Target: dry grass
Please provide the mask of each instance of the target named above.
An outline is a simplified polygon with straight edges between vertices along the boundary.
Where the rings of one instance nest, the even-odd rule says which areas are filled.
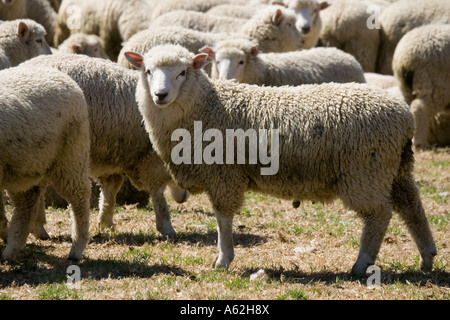
[[[219,271],[211,269],[211,263],[216,251],[216,222],[210,204],[204,195],[192,197],[187,203],[179,205],[169,199],[173,224],[178,233],[178,240],[170,241],[156,233],[154,211],[133,206],[118,207],[115,217],[116,230],[98,234],[95,223],[98,211],[93,212],[91,221],[92,239],[85,252],[85,258],[78,264],[81,270],[80,289],[69,289],[66,283],[67,267],[71,264],[66,258],[70,248],[70,221],[68,210],[49,209],[47,228],[52,237],[50,241],[39,241],[30,236],[25,250],[16,264],[1,263],[0,297],[4,299],[82,299],[86,300],[133,299],[205,300],[210,299],[256,300],[295,299],[450,299],[450,236],[449,232],[450,212],[450,153],[447,148],[432,151],[416,153],[416,176],[426,211],[433,230],[438,249],[434,272],[425,275],[419,271],[419,254],[405,227],[396,214],[392,219],[376,263],[381,269],[381,289],[368,289],[365,279],[351,280],[348,273],[357,256],[362,225],[354,213],[346,210],[339,201],[329,205],[305,203],[295,210],[290,202],[252,193],[248,193],[245,207],[234,219],[235,258],[229,271]],[[250,276],[261,268],[265,275],[251,282]],[[5,249],[5,244],[0,242],[0,249]],[[6,209],[11,215],[11,207]]]

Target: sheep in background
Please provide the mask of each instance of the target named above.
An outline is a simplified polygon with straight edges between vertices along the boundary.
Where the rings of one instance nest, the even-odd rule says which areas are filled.
[[[233,216],[243,204],[245,191],[251,190],[290,200],[312,200],[326,203],[339,196],[345,206],[357,212],[364,222],[359,255],[352,269],[353,274],[360,276],[366,273],[366,268],[374,263],[394,209],[399,213],[406,223],[419,249],[422,259],[421,270],[430,271],[437,251],[413,176],[413,163],[412,141],[414,130],[414,118],[405,103],[388,95],[380,89],[364,84],[341,84],[331,83],[290,87],[262,87],[226,81],[210,80],[201,69],[208,61],[207,54],[194,55],[181,46],[166,45],[153,48],[143,57],[135,53],[126,53],[129,61],[142,70],[136,95],[146,128],[156,151],[180,186],[194,193],[206,192],[213,206],[218,224],[218,254],[215,260],[215,267],[227,269],[234,257],[232,230]],[[233,142],[233,154],[226,154],[227,164],[219,156],[210,161],[213,154],[220,155],[220,149],[209,149],[208,163],[194,164],[183,156],[186,149],[180,151],[178,142],[182,139],[186,147],[195,147],[188,137],[210,129],[218,148],[223,147],[222,139],[228,130],[276,130],[253,140],[262,141],[273,157],[268,168],[262,161],[249,164],[250,156],[245,152],[244,164],[234,164],[236,147]],[[175,129],[180,129],[178,140],[172,137]]]
[[[320,2],[316,0],[284,0],[286,7],[292,10],[296,13],[297,20],[296,25],[297,29],[301,32],[304,39],[304,49],[309,49],[315,47],[319,41],[320,31],[322,27],[321,11],[325,9],[330,5],[326,1]]]
[[[168,183],[174,200],[181,203],[187,200],[188,194],[172,183],[169,175],[162,162],[153,150],[152,145],[145,131],[135,98],[135,91],[139,76],[138,71],[125,69],[110,61],[102,59],[88,57],[84,55],[64,54],[55,54],[51,56],[41,56],[22,64],[31,69],[42,66],[53,67],[69,75],[81,88],[86,98],[89,113],[91,144],[91,174],[101,188],[100,207],[98,222],[100,229],[113,227],[113,217],[116,201],[116,196],[126,175],[137,189],[148,191],[151,197],[156,217],[157,230],[164,235],[175,236],[176,233],[171,224],[169,210],[164,195],[165,189]],[[40,221],[41,225],[46,219],[42,218]],[[44,229],[37,226],[38,231]]]
[[[27,0],[26,2],[27,18],[34,20],[40,24],[45,28],[46,32],[46,36],[45,38],[49,46],[53,47],[53,44],[56,26],[57,20],[57,12],[54,8],[49,0]]]
[[[450,1],[446,0],[401,0],[392,4],[382,11],[380,18],[380,42],[377,63],[376,72],[383,74],[393,74],[392,60],[395,49],[400,39],[409,31],[420,26],[430,24],[450,24]]]
[[[358,0],[334,0],[329,7],[320,12],[322,23],[319,40],[319,45],[327,47],[335,47],[351,54],[359,61],[362,67],[365,72],[375,72],[376,67],[378,50],[380,39],[380,31],[376,28],[369,28],[367,24],[370,20],[371,14],[367,10],[372,3]]]
[[[365,83],[364,73],[360,65],[353,56],[335,48],[315,48],[295,52],[277,53],[265,53],[259,54],[257,46],[245,39],[236,39],[219,42],[214,49],[205,48],[201,51],[207,53],[213,61],[211,74],[211,78],[226,80],[234,79],[243,83],[272,86],[297,85],[330,82],[342,83],[347,82]]]
[[[398,43],[395,50],[393,58],[393,70],[405,100],[409,105],[415,117],[416,125],[416,129],[414,137],[414,143],[417,148],[428,148],[430,145],[428,138],[430,130],[430,121],[440,112],[450,113],[450,24],[444,25],[436,24],[434,25],[427,25],[416,28],[405,34]]]
[[[240,4],[242,5],[236,4],[221,4],[223,5],[217,5],[205,12],[212,15],[224,16],[244,19],[249,19],[259,10],[265,8],[268,4]]]
[[[63,0],[58,13],[57,25],[55,35],[54,45],[58,46],[73,33],[82,32],[88,34],[96,34],[102,39],[105,51],[112,61],[117,61],[117,57],[122,47],[122,43],[126,41],[137,32],[148,28],[150,23],[150,15],[151,11],[148,3],[144,0],[130,0],[126,1],[118,0],[101,0],[97,1],[83,0]]]
[[[0,20],[11,20],[22,19],[27,17],[26,2],[26,0],[1,0],[0,3]]]
[[[0,69],[4,69],[16,66],[22,62],[42,54],[50,54],[52,53],[45,39],[45,30],[41,25],[30,19],[22,19],[18,20],[8,21],[0,24]]]
[[[51,68],[30,68],[18,66],[0,72],[0,156],[0,190],[6,189],[14,207],[13,215],[8,229],[7,245],[2,254],[4,260],[15,260],[20,250],[24,248],[41,201],[42,188],[52,182],[57,190],[71,204],[72,230],[72,247],[69,254],[69,259],[80,260],[83,252],[89,240],[89,203],[90,191],[89,168],[89,147],[90,143],[88,113],[84,96],[77,84],[66,75]],[[2,214],[0,226],[5,227],[6,218],[3,207],[0,212]],[[5,230],[1,230],[0,234],[5,234]]]
[[[97,35],[80,33],[73,34],[67,39],[57,48],[60,53],[64,53],[83,54],[92,57],[96,57],[105,59],[109,59],[106,53],[103,48],[102,40]]]
[[[136,34],[125,43],[118,57],[118,64],[131,69],[132,67],[125,58],[124,52],[131,51],[143,54],[156,45],[169,44],[179,44],[185,47],[191,52],[196,53],[203,47],[214,47],[218,41],[235,38],[245,38],[253,42],[258,45],[258,49],[262,52],[284,52],[300,50],[303,46],[303,38],[300,33],[295,27],[295,14],[290,10],[284,9],[280,7],[272,7],[257,14],[248,21],[241,29],[238,33],[219,33],[213,34],[180,27],[157,27],[141,31]]]

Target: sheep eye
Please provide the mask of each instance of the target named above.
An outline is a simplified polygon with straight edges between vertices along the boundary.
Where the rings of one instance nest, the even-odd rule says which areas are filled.
[[[147,68],[146,73],[147,75],[151,75],[151,71],[148,69]]]
[[[36,41],[38,44],[42,44],[43,43],[42,39],[36,39]]]
[[[244,61],[242,59],[239,63],[239,65],[243,65],[244,63]]]
[[[184,70],[181,72],[180,73],[177,77],[178,80],[178,77],[183,76],[184,76],[186,75],[186,71]]]

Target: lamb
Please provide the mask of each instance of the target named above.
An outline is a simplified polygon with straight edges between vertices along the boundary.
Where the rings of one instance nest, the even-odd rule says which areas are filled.
[[[317,46],[322,26],[321,13],[322,10],[326,9],[329,5],[327,1],[319,2],[316,0],[285,0],[284,2],[288,8],[293,10],[296,14],[297,20],[296,25],[297,29],[301,32],[304,39],[304,49],[309,49]]]
[[[41,25],[30,19],[21,19],[4,22],[0,26],[0,69],[4,69],[16,66],[22,62],[41,54],[51,54],[50,48],[45,40],[45,30]]]
[[[11,20],[22,19],[27,17],[26,2],[26,0],[1,0],[0,3],[0,20]]]
[[[91,34],[80,33],[73,34],[59,45],[58,50],[60,53],[64,53],[83,54],[92,57],[96,57],[105,59],[109,59],[109,58],[103,48],[103,44],[101,39],[97,35]]]
[[[73,33],[82,32],[89,34],[96,34],[102,39],[105,51],[112,61],[116,61],[123,43],[137,32],[148,28],[150,23],[150,9],[148,3],[144,0],[131,0],[127,1],[117,0],[103,0],[99,1],[81,0],[63,0],[58,13],[57,24],[55,35],[54,45],[58,46]]]
[[[162,234],[175,237],[176,233],[171,224],[168,207],[164,197],[164,191],[168,183],[171,188],[173,199],[179,202],[186,201],[188,194],[179,188],[172,182],[169,175],[162,162],[154,151],[146,133],[135,99],[135,91],[139,76],[138,71],[125,69],[110,61],[81,55],[65,54],[55,54],[51,56],[41,56],[22,64],[30,69],[43,66],[53,67],[69,75],[81,88],[86,98],[89,112],[91,144],[91,175],[101,187],[99,222],[100,229],[113,227],[113,217],[115,206],[115,198],[126,175],[137,189],[147,190],[152,198],[156,219],[156,227]],[[37,230],[44,229],[38,225]],[[42,219],[41,224],[46,220]]]
[[[168,168],[171,175],[181,187],[193,193],[206,192],[213,206],[218,223],[218,254],[214,264],[218,268],[228,268],[234,257],[232,230],[233,216],[243,204],[245,191],[252,190],[287,199],[327,202],[339,196],[345,206],[358,212],[365,224],[362,235],[360,253],[351,271],[356,275],[363,275],[369,265],[374,263],[394,208],[401,215],[413,236],[422,257],[422,270],[430,271],[436,250],[432,234],[413,177],[413,164],[412,141],[414,130],[414,118],[405,103],[390,96],[380,89],[364,84],[341,84],[331,83],[290,87],[265,87],[235,83],[231,81],[210,80],[201,69],[209,61],[206,53],[195,55],[180,46],[167,45],[155,47],[143,56],[129,52],[127,56],[130,62],[142,70],[136,96],[150,138],[157,153]],[[203,150],[202,142],[211,141]],[[235,155],[236,147],[242,151]],[[194,143],[190,140],[195,131]],[[190,149],[195,152],[193,161]],[[225,143],[227,153],[222,151]],[[235,146],[235,137],[239,143]]]
[[[2,254],[2,260],[16,261],[18,254],[24,247],[41,200],[40,196],[43,188],[49,183],[53,183],[58,192],[71,204],[72,230],[72,247],[69,254],[69,259],[80,260],[83,252],[89,240],[89,203],[90,191],[89,168],[89,147],[90,143],[88,113],[83,93],[75,82],[66,75],[51,68],[36,68],[32,70],[25,67],[18,66],[0,72],[0,85],[2,89],[0,93],[0,188],[6,189],[14,207],[13,215],[7,233],[7,245]],[[6,224],[3,207],[0,211],[2,215],[0,226],[4,228]],[[0,233],[5,234],[7,230],[3,229]]]
[[[330,82],[342,83],[347,82],[365,83],[364,73],[360,65],[353,56],[335,48],[315,48],[295,52],[277,53],[265,53],[259,54],[257,46],[245,39],[234,39],[220,42],[216,45],[215,49],[205,48],[201,51],[208,54],[213,62],[211,74],[211,78],[226,80],[234,79],[243,83],[272,86],[297,85]]]
[[[445,112],[450,113],[450,86],[449,82],[450,76],[450,25],[438,24],[432,24],[416,28],[412,30],[403,36],[396,47],[393,58],[393,70],[405,100],[409,105],[415,117],[416,125],[416,129],[414,139],[415,146],[420,149],[429,148],[430,144],[428,140],[430,120],[436,116],[438,112]]]
[[[420,26],[430,24],[450,24],[450,1],[446,0],[401,0],[392,4],[382,11],[380,17],[380,42],[377,63],[376,72],[384,74],[393,74],[392,60],[395,49],[400,39],[409,31]]]
[[[372,14],[367,10],[370,3],[357,0],[334,0],[329,7],[319,13],[322,20],[322,26],[319,38],[319,46],[335,47],[351,54],[359,61],[362,67],[365,72],[375,72],[376,68],[378,50],[380,39],[380,34],[377,28],[369,28],[367,23],[370,19]]]

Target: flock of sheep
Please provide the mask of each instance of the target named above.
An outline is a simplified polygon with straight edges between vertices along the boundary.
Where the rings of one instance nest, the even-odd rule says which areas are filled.
[[[1,0],[0,8],[0,88],[0,186],[15,208],[9,224],[2,204],[0,208],[0,237],[8,242],[1,259],[14,261],[31,233],[42,239],[50,238],[45,230],[45,189],[51,185],[71,205],[73,245],[68,258],[79,260],[89,241],[91,178],[101,187],[98,224],[102,228],[112,228],[117,195],[126,176],[137,189],[147,191],[152,197],[158,232],[175,237],[164,193],[167,186],[176,202],[186,202],[190,193],[204,192],[209,196],[218,222],[218,250],[215,267],[228,268],[234,257],[231,220],[243,205],[245,191],[254,190],[298,203],[305,200],[328,202],[338,198],[364,221],[359,255],[352,269],[352,274],[362,276],[375,260],[394,209],[405,221],[422,257],[422,270],[431,271],[436,248],[413,176],[414,150],[450,144],[450,0],[287,0],[280,2],[265,0],[61,0]],[[173,163],[173,132],[180,128],[194,136],[198,120],[207,129],[219,135],[230,129],[277,129],[279,142],[271,139],[265,143],[272,150],[279,143],[278,172],[271,175],[260,175],[263,164]]]

